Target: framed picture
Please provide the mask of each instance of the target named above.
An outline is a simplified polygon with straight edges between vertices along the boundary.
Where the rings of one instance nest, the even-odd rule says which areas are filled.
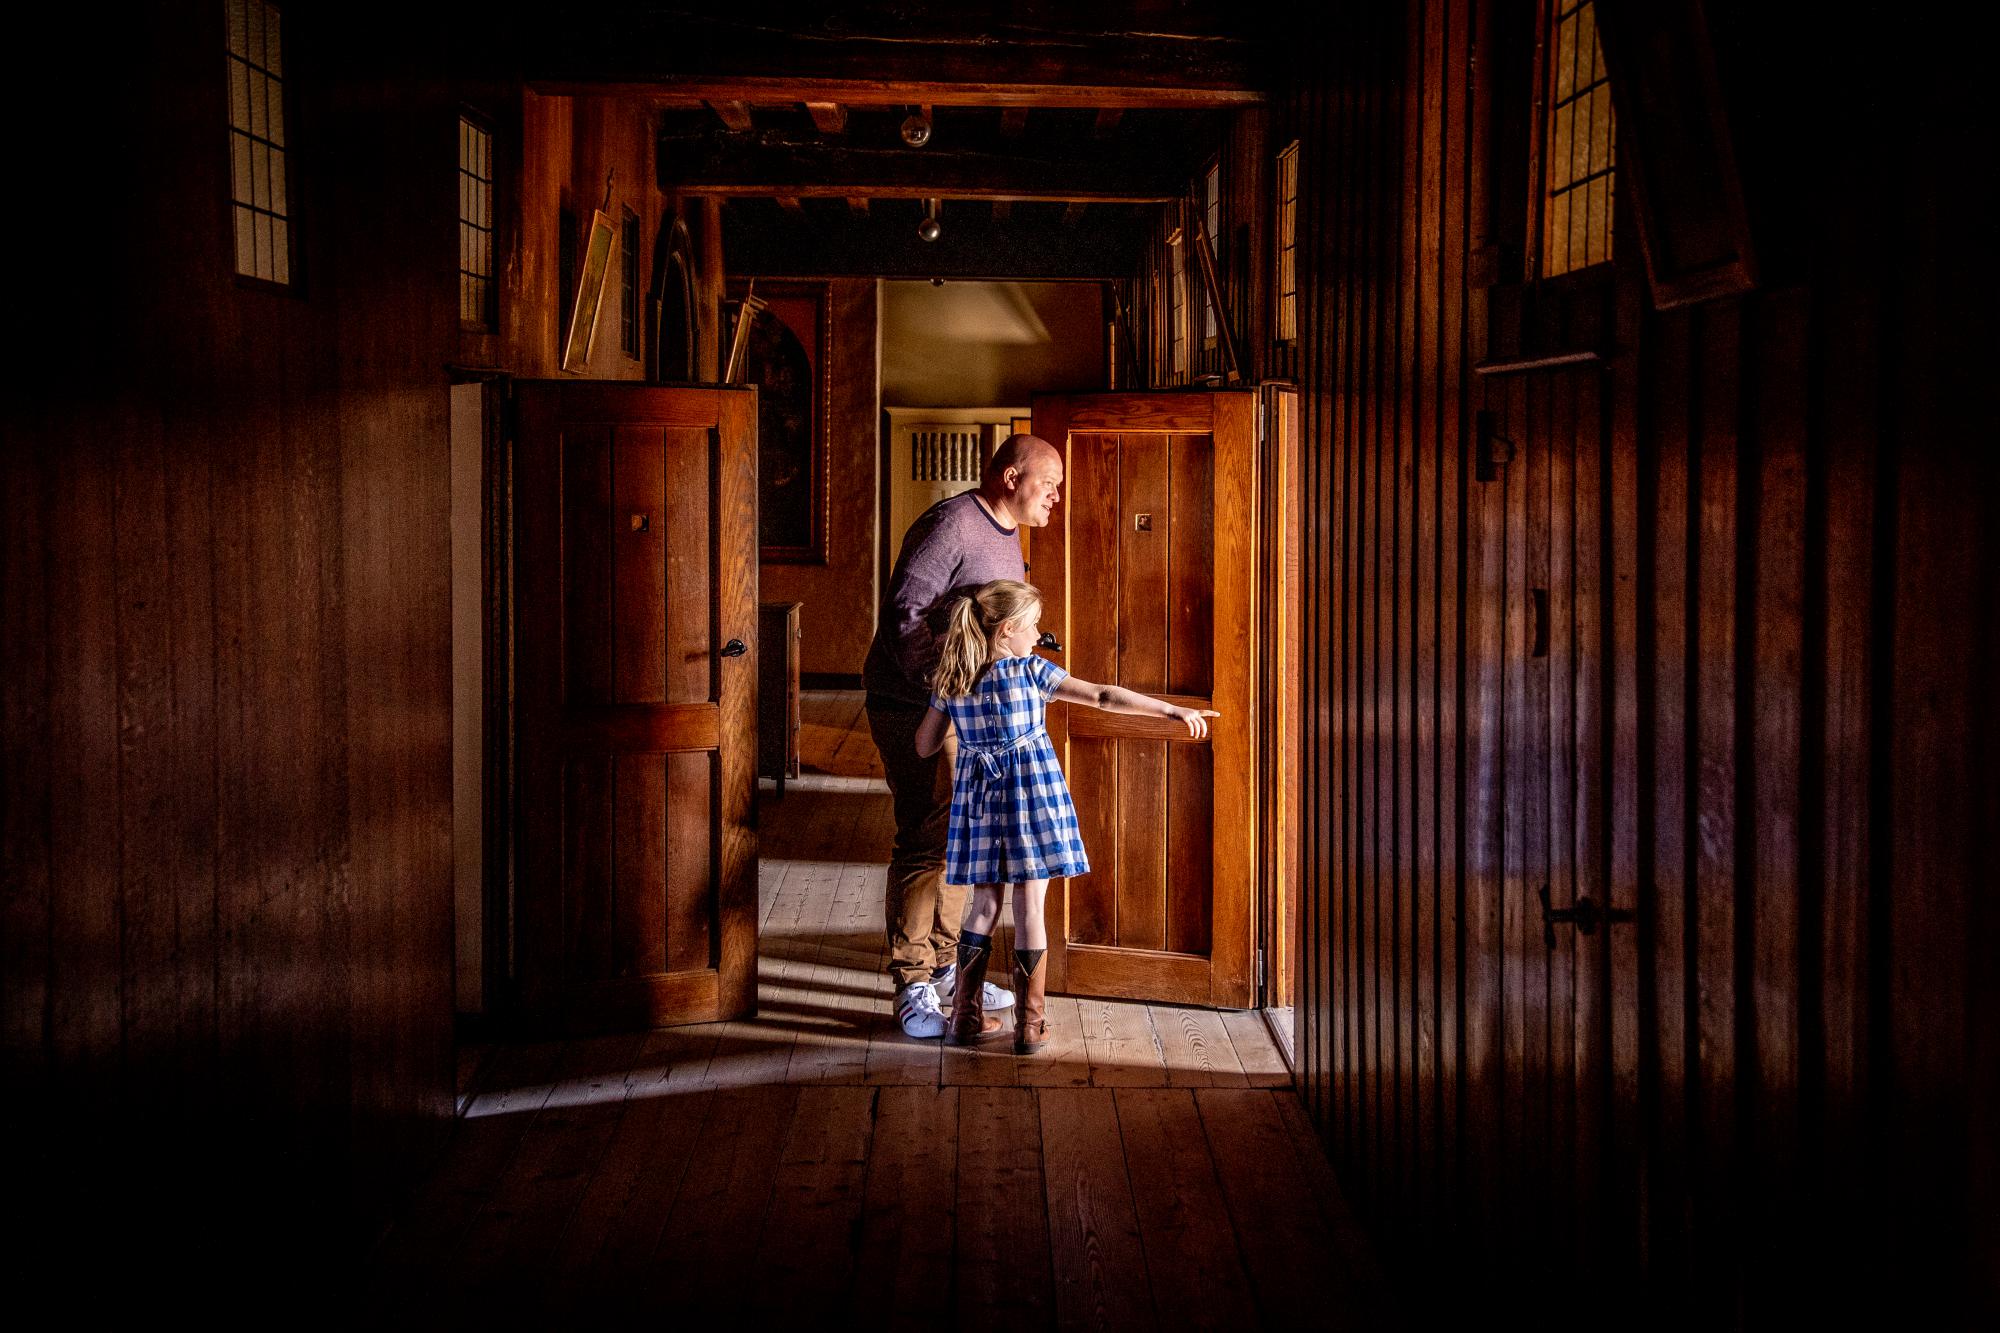
[[[564,329],[560,365],[563,371],[580,372],[587,370],[603,293],[615,244],[615,233],[612,221],[603,210],[595,210],[573,300]]]
[[[730,303],[732,363],[740,363],[739,381],[758,385],[760,559],[766,563],[826,564],[828,557],[827,447],[829,398],[830,303],[825,282],[778,282],[758,281],[752,299],[747,288],[733,286]]]

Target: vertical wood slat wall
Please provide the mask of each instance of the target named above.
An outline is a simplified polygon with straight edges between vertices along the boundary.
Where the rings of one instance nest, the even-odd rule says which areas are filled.
[[[646,114],[573,99],[528,98],[510,78],[425,65],[449,45],[426,28],[327,25],[285,10],[299,288],[288,293],[239,285],[231,268],[223,4],[182,0],[109,25],[95,68],[105,95],[85,100],[76,132],[36,140],[38,179],[70,179],[83,143],[128,145],[120,203],[77,210],[73,262],[29,269],[29,306],[48,313],[47,358],[10,400],[0,451],[0,1007],[9,1114],[32,1166],[15,1182],[25,1217],[36,1200],[88,1211],[92,1236],[132,1256],[173,1254],[177,1244],[268,1241],[286,1263],[314,1262],[306,1237],[257,1235],[264,1193],[302,1224],[308,1196],[336,1263],[434,1149],[453,1112],[448,365],[545,374],[553,367],[555,209],[565,188],[595,207],[609,163],[645,216],[648,264],[661,210]],[[461,330],[454,298],[456,118],[470,103],[496,123],[502,332]],[[639,373],[602,330],[594,374]],[[53,1245],[74,1240],[57,1217],[37,1230]],[[543,174],[521,172],[524,129]],[[74,104],[72,88],[28,104]]]
[[[1946,80],[1912,89],[1856,34],[1794,33],[1775,15],[1716,26],[1763,246],[1764,280],[1749,296],[1654,312],[1627,213],[1620,213],[1609,362],[1599,369],[1485,378],[1491,231],[1490,143],[1508,108],[1481,84],[1496,24],[1526,12],[1470,0],[1333,10],[1269,123],[1268,155],[1299,138],[1302,326],[1295,362],[1264,321],[1246,338],[1264,375],[1296,376],[1304,395],[1306,772],[1298,1031],[1302,1094],[1416,1308],[1440,1302],[1439,1265],[1481,1276],[1467,1301],[1573,1315],[1572,1283],[1668,1324],[1701,1317],[1748,1325],[1890,1304],[1921,1322],[1994,1297],[1995,913],[1991,901],[1995,652],[1992,417],[1971,388],[1991,318],[1945,276],[1977,247],[1970,218],[1944,201],[1970,143]],[[1637,919],[1544,947],[1538,888],[1560,907],[1586,894]],[[1520,455],[1481,481],[1473,424],[1484,410]],[[1529,585],[1547,589],[1549,658],[1530,661]],[[1928,137],[1906,145],[1881,109],[1893,106]],[[1158,276],[1158,245],[1133,285],[1143,294]]]
[[[11,415],[4,450],[4,775],[4,1054],[11,1123],[24,1127],[20,1203],[46,1241],[68,1244],[61,1206],[87,1208],[94,1240],[135,1256],[169,1254],[208,1224],[207,1200],[266,1196],[311,1183],[330,1236],[381,1212],[452,1110],[447,391],[443,368],[457,339],[451,294],[453,102],[393,69],[396,55],[350,59],[337,86],[330,32],[287,11],[297,290],[248,289],[233,278],[227,227],[222,5],[169,6],[111,26],[98,72],[107,92],[83,132],[52,147],[131,140],[127,200],[95,218],[47,307],[72,354],[23,385],[30,416]]]

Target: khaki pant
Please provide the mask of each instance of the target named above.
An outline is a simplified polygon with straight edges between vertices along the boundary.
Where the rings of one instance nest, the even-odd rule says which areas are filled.
[[[943,750],[927,759],[916,755],[914,737],[927,710],[871,696],[867,705],[868,722],[891,790],[896,831],[886,882],[885,911],[890,973],[897,987],[929,979],[935,969],[953,963],[968,892],[967,887],[947,885],[942,875],[956,748],[956,736],[948,733]]]

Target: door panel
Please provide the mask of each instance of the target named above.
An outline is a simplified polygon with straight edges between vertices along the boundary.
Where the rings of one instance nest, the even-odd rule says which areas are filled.
[[[1507,1168],[1499,1184],[1498,1221],[1557,1271],[1594,1248],[1609,1081],[1609,1031],[1602,1006],[1610,941],[1634,928],[1595,917],[1587,933],[1568,921],[1545,922],[1544,906],[1559,912],[1606,903],[1608,846],[1601,789],[1605,735],[1601,703],[1605,591],[1599,572],[1607,533],[1602,523],[1602,379],[1593,369],[1516,375],[1486,390],[1493,434],[1515,450],[1485,484],[1499,491],[1501,503],[1480,519],[1484,544],[1503,553],[1495,617],[1501,625],[1500,845],[1504,910],[1498,1006],[1507,1058],[1499,1065],[1500,1147]]]
[[[725,659],[718,650],[732,638],[755,645],[755,402],[748,391],[544,382],[518,385],[516,458],[517,686],[520,792],[518,951],[522,1007],[533,1026],[561,1030],[597,1030],[704,1021],[748,1013],[754,1004],[755,846],[747,826],[753,768],[755,653]]]
[[[1061,705],[1050,709],[1050,730],[1062,755],[1094,870],[1050,889],[1052,985],[1073,992],[1243,1008],[1254,998],[1252,681],[1256,650],[1251,635],[1255,397],[1249,393],[1089,395],[1036,400],[1034,430],[1065,453],[1064,499],[1051,526],[1036,534],[1036,580],[1048,601],[1045,620],[1065,646],[1052,657],[1081,679],[1126,687],[1223,712],[1206,740],[1196,741],[1172,723]]]

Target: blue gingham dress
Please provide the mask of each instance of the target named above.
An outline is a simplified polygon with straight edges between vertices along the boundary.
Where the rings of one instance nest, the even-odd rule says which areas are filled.
[[[1044,724],[1046,703],[1069,673],[1035,654],[994,661],[967,696],[947,700],[933,696],[932,705],[949,715],[957,733],[958,748],[947,836],[945,878],[954,885],[1000,884],[1088,873],[1089,865],[1069,790]]]

